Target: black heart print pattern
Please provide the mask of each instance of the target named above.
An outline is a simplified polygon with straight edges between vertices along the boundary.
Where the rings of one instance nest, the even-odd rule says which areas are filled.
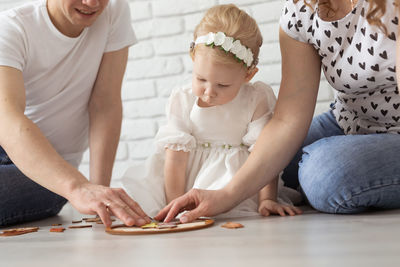
[[[397,38],[397,28],[399,24],[399,16],[395,12],[391,12],[391,17],[385,19],[387,30],[387,35],[373,26],[369,25],[366,19],[369,5],[368,1],[358,1],[351,14],[338,21],[323,21],[314,10],[305,5],[303,1],[287,0],[283,13],[286,20],[282,20],[281,25],[283,29],[291,32],[290,36],[294,35],[314,46],[321,58],[323,71],[328,81],[338,92],[337,97],[341,97],[340,101],[335,101],[332,108],[339,124],[346,133],[400,132],[400,95],[397,87],[395,53],[395,42]],[[355,122],[359,120],[365,121],[361,124]]]

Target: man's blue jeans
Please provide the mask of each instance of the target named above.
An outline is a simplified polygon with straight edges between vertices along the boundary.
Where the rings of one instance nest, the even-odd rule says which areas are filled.
[[[283,178],[287,186],[298,189],[299,185],[311,206],[320,211],[330,213],[360,213],[370,208],[387,209],[400,208],[400,134],[344,135],[343,131],[338,125],[331,111],[329,111],[314,118],[303,146],[284,171]]]
[[[8,157],[4,150],[0,146],[0,227],[37,220],[56,215],[65,204],[67,200],[60,196],[44,188],[25,176],[13,163]]]

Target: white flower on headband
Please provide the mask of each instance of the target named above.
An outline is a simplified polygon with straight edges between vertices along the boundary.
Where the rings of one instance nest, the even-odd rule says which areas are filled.
[[[207,38],[206,44],[208,45],[212,45],[214,42],[215,38],[215,34],[211,32],[206,36]]]
[[[225,42],[226,36],[224,33],[220,32],[219,32],[215,34],[214,39],[214,45],[216,46],[220,46]]]
[[[244,61],[248,66],[252,64],[253,60],[253,56],[254,56],[250,48],[247,48],[246,55]]]
[[[237,55],[238,58],[242,60],[245,60],[247,56],[247,50],[244,46],[243,49],[242,47]]]
[[[228,51],[232,48],[234,40],[232,37],[226,37],[224,43],[221,45],[224,50],[227,51]]]
[[[230,51],[231,52],[237,56],[239,52],[242,48],[243,47],[240,41],[241,40],[235,40],[233,43],[233,45]]]
[[[221,32],[215,33],[211,32],[206,35],[201,36],[197,37],[194,45],[204,43],[209,46],[217,46],[221,47],[224,51],[229,52],[235,55],[237,59],[243,62],[249,67],[253,64],[253,54],[251,49],[241,44],[240,40],[234,40],[234,38],[225,35],[225,33]]]

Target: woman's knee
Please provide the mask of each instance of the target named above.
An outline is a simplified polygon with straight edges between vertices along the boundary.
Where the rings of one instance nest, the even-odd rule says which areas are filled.
[[[337,145],[338,139],[343,137],[331,137],[322,139],[304,148],[302,159],[299,165],[299,182],[304,193],[311,206],[320,211],[330,213],[353,213],[361,211],[359,207],[348,205],[352,195],[352,190],[354,187],[355,178],[354,167],[352,163],[353,155],[349,154],[345,155],[344,151]]]
[[[304,148],[299,170],[299,177],[300,185],[311,205],[320,211],[332,213],[354,213],[361,212],[371,207],[390,207],[390,200],[387,196],[389,191],[398,190],[400,163],[397,158],[397,154],[400,148],[400,136],[388,134],[386,135],[336,136],[322,139]]]

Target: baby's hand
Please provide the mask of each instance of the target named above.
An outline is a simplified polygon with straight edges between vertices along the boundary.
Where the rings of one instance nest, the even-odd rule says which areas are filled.
[[[262,201],[259,204],[258,212],[263,216],[268,216],[271,214],[278,214],[281,216],[286,216],[286,214],[293,216],[302,214],[302,210],[294,206],[281,204],[276,202],[276,201],[271,200],[267,199]]]

